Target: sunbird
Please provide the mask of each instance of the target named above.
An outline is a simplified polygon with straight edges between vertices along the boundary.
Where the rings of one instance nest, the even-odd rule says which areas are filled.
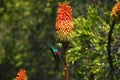
[[[58,70],[59,70],[59,64],[62,59],[62,55],[60,49],[59,49],[56,47],[52,45],[50,45],[50,49],[55,61],[55,69]]]

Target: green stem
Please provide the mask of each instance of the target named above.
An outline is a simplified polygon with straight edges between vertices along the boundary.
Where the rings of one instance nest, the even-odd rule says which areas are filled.
[[[117,22],[113,21],[111,26],[110,29],[108,36],[108,44],[107,48],[108,54],[108,59],[110,67],[110,74],[112,78],[112,80],[114,80],[115,71],[114,70],[113,63],[113,59],[111,53],[111,47],[112,35],[114,27],[116,23]]]

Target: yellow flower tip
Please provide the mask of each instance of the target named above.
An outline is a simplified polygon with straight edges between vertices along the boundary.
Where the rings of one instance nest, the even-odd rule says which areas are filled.
[[[26,71],[27,70],[21,69],[18,73],[16,77],[16,80],[27,80]]]
[[[120,1],[116,2],[118,3],[113,7],[111,14],[111,16],[115,18],[116,19],[120,19]]]
[[[61,32],[56,32],[57,36],[57,39],[63,42],[68,42],[72,40],[73,36],[73,31],[69,31],[71,32],[65,32],[59,33]]]
[[[56,25],[55,29],[56,27],[57,38],[58,40],[63,41],[70,41],[72,37],[72,32],[74,28],[72,17],[72,9],[70,5],[69,7],[69,2],[61,2],[57,5],[59,5],[58,8],[56,21]]]

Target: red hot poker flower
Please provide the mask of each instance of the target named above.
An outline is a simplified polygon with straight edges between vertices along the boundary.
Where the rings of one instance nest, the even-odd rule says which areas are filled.
[[[63,41],[68,41],[69,42],[72,38],[73,30],[74,28],[72,18],[72,10],[71,5],[70,7],[68,2],[60,2],[58,8],[56,22],[56,29],[57,37],[60,41],[65,42]]]
[[[27,80],[26,71],[27,70],[21,69],[18,73],[16,77],[16,80]]]
[[[120,1],[116,2],[118,3],[113,7],[111,14],[114,18],[119,19],[120,19]]]

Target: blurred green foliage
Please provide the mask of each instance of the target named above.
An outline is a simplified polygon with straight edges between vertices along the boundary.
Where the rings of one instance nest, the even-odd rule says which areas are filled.
[[[50,43],[54,42],[57,44],[55,36],[55,21],[58,1],[56,0],[43,0],[45,1],[39,0],[0,0],[0,80],[11,80],[15,79],[15,77],[18,71],[22,68],[26,69],[27,71],[28,80],[64,80],[64,67],[62,63],[61,64],[60,69],[62,69],[58,72],[54,71],[54,60],[49,49]],[[107,59],[107,48],[106,50],[107,44],[107,37],[111,22],[109,16],[111,10],[114,5],[115,2],[112,0],[111,1],[107,0],[71,0],[70,3],[72,7],[73,11],[74,23],[75,28],[74,33],[74,38],[72,42],[70,44],[68,52],[69,64],[70,79],[73,80],[89,80],[94,77],[95,80],[106,80],[110,78],[109,75],[109,65]],[[117,76],[118,78],[120,74],[119,69],[120,71],[120,57],[119,59],[120,52],[113,54],[114,62],[114,66]],[[115,27],[113,37],[112,45],[116,44],[118,40],[118,36],[120,36],[120,31],[119,33],[120,28],[118,23]]]
[[[70,47],[68,57],[71,64],[71,66],[73,69],[71,71],[71,75],[77,74],[74,76],[78,78],[77,79],[73,79],[75,80],[79,79],[84,80],[111,80],[111,77],[109,73],[110,73],[110,69],[107,57],[107,42],[108,34],[112,20],[113,19],[109,17],[110,15],[110,11],[107,11],[106,13],[106,9],[103,8],[98,5],[94,4],[90,4],[87,8],[87,12],[86,15],[88,16],[82,15],[81,15],[74,19],[75,28],[74,35],[75,35]],[[116,50],[115,49],[113,49],[115,45],[120,43],[118,38],[120,34],[118,27],[119,29],[119,23],[115,25],[115,27],[114,32],[112,36],[112,52]],[[116,53],[112,55],[114,63],[115,72],[116,74],[117,80],[119,80],[120,76],[119,77],[120,73],[119,71],[120,69],[119,67],[120,67],[119,63],[120,61],[118,58],[119,53],[116,51]],[[119,49],[120,45],[117,46]],[[73,70],[75,71],[72,71]]]

